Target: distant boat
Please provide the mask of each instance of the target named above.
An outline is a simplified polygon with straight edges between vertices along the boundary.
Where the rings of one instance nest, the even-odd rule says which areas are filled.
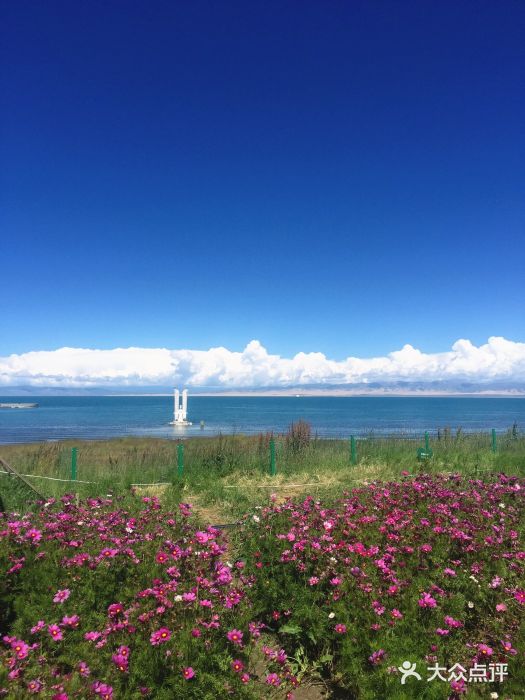
[[[40,405],[37,403],[0,403],[0,409],[16,409],[35,408]]]

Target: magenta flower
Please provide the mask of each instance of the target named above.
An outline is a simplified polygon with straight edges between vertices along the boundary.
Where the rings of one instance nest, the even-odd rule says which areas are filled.
[[[183,677],[187,680],[191,679],[195,676],[195,672],[193,668],[191,667],[185,667],[182,672]]]
[[[525,605],[525,590],[516,590],[513,595],[517,602],[522,605]]]
[[[53,599],[54,604],[55,603],[62,603],[66,601],[69,597],[71,593],[69,589],[65,589],[63,590],[58,590]]]
[[[45,622],[41,619],[36,625],[31,628],[31,634],[35,634],[41,631],[45,626]]]
[[[83,661],[80,661],[78,665],[78,669],[81,676],[86,677],[90,675],[90,669],[88,665]]]
[[[453,628],[459,628],[463,627],[463,623],[454,619],[453,617],[449,616],[445,616],[444,621],[447,626]]]
[[[266,676],[266,681],[265,679],[266,684],[276,687],[277,687],[281,684],[281,680],[277,674],[275,673],[271,673]]]
[[[52,625],[48,625],[48,631],[52,638],[56,641],[62,640],[63,639],[63,635],[61,630],[59,626],[55,624],[50,624]]]
[[[62,692],[55,694],[52,696],[52,700],[69,700],[68,697],[69,696],[65,693]]]
[[[428,593],[424,592],[422,595],[421,599],[418,600],[418,605],[423,608],[432,608],[436,607],[437,604],[435,599]]]
[[[79,624],[80,619],[78,615],[75,615],[71,616],[64,616],[61,625],[73,628],[77,628]]]
[[[28,644],[27,644],[22,640],[17,639],[13,637],[10,642],[10,647],[15,653],[17,659],[21,660],[27,657],[30,648]],[[7,641],[8,638],[4,637],[4,641]]]
[[[244,670],[244,665],[242,661],[238,659],[234,659],[231,663],[231,667],[234,672],[239,673]]]
[[[478,651],[484,656],[491,656],[493,653],[493,649],[489,646],[485,644],[478,644]]]
[[[165,552],[159,551],[156,555],[155,559],[157,563],[162,564],[166,563],[169,559],[169,556]]]
[[[171,633],[169,629],[163,627],[158,630],[153,632],[150,637],[150,643],[155,646],[169,641],[171,637]]]
[[[84,634],[84,639],[88,641],[95,641],[101,637],[101,633],[96,631],[91,631]]]
[[[40,541],[42,537],[42,533],[38,529],[32,528],[26,532],[25,538],[35,543]]]
[[[377,651],[373,652],[371,656],[370,655],[369,660],[373,665],[377,665],[382,662],[386,654],[385,650],[381,649]]]
[[[112,660],[115,665],[119,671],[123,672],[127,672],[129,663],[127,657],[120,654],[112,654]]]
[[[37,679],[28,682],[26,687],[27,687],[29,693],[34,694],[38,693],[42,690],[43,686],[42,682]]]
[[[231,629],[233,630],[228,631],[227,636],[228,640],[239,646],[242,645],[243,636],[243,632],[239,630],[235,629]]]
[[[109,616],[114,617],[118,616],[120,614],[124,611],[124,606],[120,603],[115,603],[108,606],[108,612]]]
[[[335,631],[340,634],[345,634],[347,630],[346,626],[343,624],[339,623],[335,625]]]

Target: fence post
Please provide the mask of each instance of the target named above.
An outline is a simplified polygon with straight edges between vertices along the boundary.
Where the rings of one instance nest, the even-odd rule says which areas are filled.
[[[75,446],[71,451],[71,479],[72,481],[76,481],[77,477],[77,449]]]
[[[425,433],[425,451],[428,455],[429,451],[429,434],[427,430]]]
[[[494,429],[492,429],[492,452],[495,453],[496,453],[497,449],[497,445],[496,430]]]
[[[354,465],[357,463],[357,454],[356,441],[354,436],[351,436],[350,440],[351,456],[351,464]]]
[[[184,470],[184,445],[180,442],[177,447],[178,457],[178,477],[182,477]]]
[[[275,477],[276,471],[275,447],[275,442],[273,438],[271,438],[269,443],[270,447],[270,475]]]

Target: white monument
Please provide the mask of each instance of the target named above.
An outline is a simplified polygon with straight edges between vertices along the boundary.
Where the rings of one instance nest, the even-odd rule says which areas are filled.
[[[174,389],[174,420],[169,424],[179,426],[187,426],[193,424],[187,420],[187,400],[188,392],[186,388],[182,392],[182,397],[180,397],[180,393],[178,389]]]

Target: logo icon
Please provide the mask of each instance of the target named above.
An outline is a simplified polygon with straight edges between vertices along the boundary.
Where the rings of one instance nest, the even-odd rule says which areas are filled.
[[[402,675],[401,680],[401,684],[404,685],[407,678],[412,676],[416,678],[417,680],[421,680],[421,675],[416,672],[416,663],[412,663],[406,659],[398,669]]]

